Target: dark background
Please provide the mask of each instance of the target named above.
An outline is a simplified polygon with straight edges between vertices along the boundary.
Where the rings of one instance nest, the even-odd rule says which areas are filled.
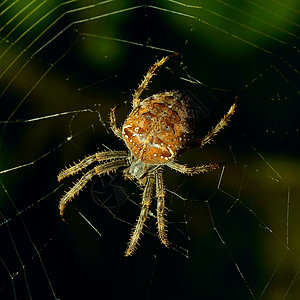
[[[0,242],[0,299],[271,299],[296,299],[300,296],[299,281],[300,250],[299,231],[299,128],[299,4],[293,0],[280,5],[277,1],[258,1],[199,1],[192,3],[151,1],[140,4],[133,1],[75,1],[71,2],[43,1],[2,4],[0,58],[0,134]],[[120,125],[131,109],[132,95],[148,69],[157,59],[175,52],[181,52],[162,68],[144,93],[144,97],[165,90],[178,90],[190,93],[197,118],[195,136],[202,136],[216,124],[238,96],[237,110],[231,123],[211,144],[202,149],[189,150],[179,158],[179,162],[191,165],[225,161],[225,168],[208,174],[190,177],[166,170],[165,181],[167,189],[168,231],[171,248],[167,250],[159,244],[155,226],[155,201],[137,252],[130,258],[122,257],[131,229],[139,213],[140,191],[133,182],[124,181],[121,172],[93,180],[71,203],[66,212],[67,225],[61,221],[57,205],[62,195],[76,179],[71,177],[60,184],[55,179],[60,170],[87,155],[107,149],[125,149],[125,145],[112,134],[108,125],[108,114],[111,107],[119,104],[118,121]]]

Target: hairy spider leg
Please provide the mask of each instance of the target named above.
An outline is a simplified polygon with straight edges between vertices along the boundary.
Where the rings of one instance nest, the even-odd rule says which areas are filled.
[[[86,157],[81,160],[77,163],[76,163],[72,166],[67,167],[58,174],[57,179],[59,182],[65,178],[76,174],[87,167],[91,164],[95,162],[101,163],[102,162],[116,159],[117,158],[124,158],[128,156],[127,152],[125,151],[105,151],[103,152],[98,152],[92,155]]]
[[[67,203],[72,201],[75,196],[76,195],[84,188],[88,181],[92,179],[92,177],[96,175],[97,173],[95,169],[95,168],[91,170],[83,175],[73,186],[61,199],[59,203],[59,207],[60,213],[62,220],[66,222],[65,217],[64,219],[64,214]]]
[[[168,56],[166,56],[162,58],[153,64],[149,69],[147,73],[144,77],[141,83],[138,87],[134,94],[133,93],[132,107],[135,108],[140,104],[140,97],[142,93],[148,85],[151,79],[155,74],[156,76],[155,71],[165,63],[171,56],[177,55],[180,53],[175,53],[175,54]]]
[[[163,180],[162,171],[162,167],[152,172],[148,175],[143,195],[142,206],[140,214],[135,226],[132,230],[132,232],[127,248],[125,252],[125,256],[131,256],[135,251],[144,225],[148,215],[150,205],[153,192],[154,185],[156,182],[157,209],[157,220],[158,232],[161,243],[168,247],[169,245],[166,232],[164,216],[165,214],[165,190]],[[188,167],[174,162],[170,162],[166,164],[166,165],[175,170],[185,174],[191,175],[203,173],[215,170],[223,164],[221,163],[209,164],[200,166],[192,167]]]
[[[156,187],[157,207],[157,223],[158,233],[161,243],[167,247],[169,246],[169,244],[167,238],[166,228],[165,219],[165,188],[163,178],[163,168],[158,168],[155,173],[156,179]]]
[[[121,129],[117,127],[116,120],[116,112],[115,114],[117,107],[116,105],[115,107],[111,108],[110,113],[109,119],[110,127],[114,134],[119,138],[123,140]]]
[[[156,76],[155,71],[165,63],[170,57],[180,54],[178,53],[174,53],[174,54],[167,56],[164,57],[159,60],[152,65],[149,69],[147,73],[144,77],[141,83],[133,95],[132,106],[132,108],[135,108],[140,105],[140,97],[142,93],[148,85],[151,79],[155,74]],[[110,128],[111,128],[113,132],[118,138],[123,139],[121,129],[117,127],[116,122],[116,112],[117,106],[116,106],[111,109],[110,114]]]
[[[234,101],[234,103],[218,124],[210,131],[206,134],[204,138],[197,139],[193,144],[195,144],[201,147],[202,147],[206,144],[208,144],[213,141],[213,139],[223,128],[227,126],[231,119],[235,111],[236,107],[236,103]]]
[[[127,166],[129,165],[128,159],[126,158],[117,159],[117,157],[115,157],[116,159],[97,165],[92,169],[83,175],[74,185],[61,199],[59,204],[60,214],[63,220],[65,221],[64,216],[65,206],[66,208],[67,203],[72,201],[75,196],[85,187],[89,180],[90,180],[96,175],[100,176],[105,173],[107,174],[112,171],[114,171],[120,167]]]
[[[135,226],[132,230],[131,236],[126,250],[124,255],[127,257],[127,256],[131,256],[135,251],[144,225],[147,218],[153,192],[153,189],[155,181],[154,173],[152,171],[147,177],[147,179],[145,187],[143,194],[142,202],[142,206],[140,214]]]
[[[212,171],[224,165],[224,163],[217,163],[202,165],[200,166],[188,167],[185,165],[177,163],[173,161],[174,162],[168,162],[166,165],[172,169],[181,173],[193,176],[192,175],[204,173]]]

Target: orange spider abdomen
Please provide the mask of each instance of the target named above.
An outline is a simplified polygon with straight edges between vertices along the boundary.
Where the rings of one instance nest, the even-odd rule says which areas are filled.
[[[127,146],[134,156],[144,163],[153,164],[163,164],[177,156],[179,151],[185,148],[187,143],[192,135],[194,127],[194,115],[189,102],[189,98],[177,92],[163,92],[152,96],[142,101],[138,106],[134,108],[125,121],[122,128],[122,134]]]

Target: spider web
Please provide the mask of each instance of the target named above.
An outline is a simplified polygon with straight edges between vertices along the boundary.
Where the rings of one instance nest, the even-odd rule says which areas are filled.
[[[1,299],[117,299],[121,298],[142,299],[298,299],[300,295],[299,184],[299,149],[295,146],[299,140],[299,49],[300,9],[298,1],[255,0],[241,1],[147,1],[142,3],[131,1],[52,1],[48,0],[12,1],[2,0],[0,4],[0,188],[0,295]],[[69,205],[66,213],[67,225],[59,218],[58,201],[76,179],[72,177],[60,184],[55,179],[61,169],[89,154],[108,149],[122,150],[126,147],[110,132],[107,121],[110,108],[119,104],[118,121],[120,125],[130,110],[132,93],[155,60],[175,52],[181,52],[163,67],[144,93],[144,97],[160,91],[176,89],[190,94],[197,118],[196,135],[201,137],[216,124],[238,96],[238,108],[229,126],[207,147],[187,151],[178,160],[191,166],[212,162],[226,161],[224,168],[208,174],[190,177],[166,169],[164,175],[167,192],[169,250],[160,245],[155,226],[155,199],[137,252],[130,258],[123,257],[130,231],[140,211],[141,192],[135,184],[123,179],[121,172],[95,179]]]

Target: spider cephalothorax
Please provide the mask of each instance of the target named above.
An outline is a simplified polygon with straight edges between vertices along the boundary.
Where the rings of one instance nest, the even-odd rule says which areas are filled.
[[[133,230],[124,256],[132,255],[136,249],[143,227],[148,216],[154,185],[156,189],[157,207],[157,223],[158,233],[161,243],[168,246],[165,224],[165,189],[163,179],[163,167],[167,166],[184,174],[192,175],[212,171],[223,164],[217,163],[191,167],[175,162],[179,154],[184,151],[191,140],[194,128],[194,114],[189,102],[189,98],[176,91],[158,93],[143,100],[140,99],[141,94],[147,86],[155,71],[167,61],[170,57],[164,57],[151,67],[133,96],[133,108],[123,124],[122,129],[117,127],[116,122],[115,108],[111,109],[110,120],[110,126],[115,135],[125,142],[129,151],[110,151],[98,152],[85,158],[78,163],[61,171],[58,176],[59,181],[66,177],[76,174],[91,164],[96,163],[95,167],[84,174],[62,198],[59,207],[63,219],[65,206],[79,193],[93,176],[106,174],[124,166],[124,177],[136,181],[143,189],[141,211]],[[234,103],[226,114],[217,125],[203,138],[193,142],[201,147],[210,142],[217,133],[228,124],[235,110],[236,104]]]

